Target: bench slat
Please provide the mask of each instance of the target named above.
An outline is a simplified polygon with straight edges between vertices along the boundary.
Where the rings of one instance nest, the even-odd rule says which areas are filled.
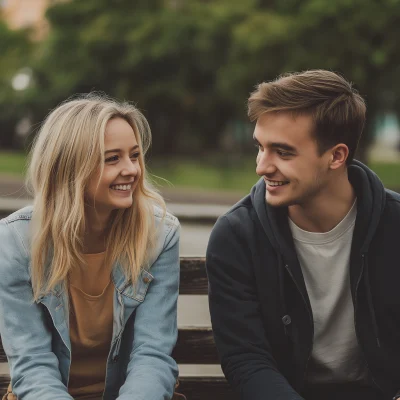
[[[0,399],[6,392],[10,381],[10,377],[7,375],[0,375]]]
[[[3,362],[7,362],[7,359],[2,345],[1,338],[0,336],[0,363]]]
[[[224,378],[206,377],[183,377],[179,379],[180,383],[177,391],[184,394],[188,400],[237,400],[240,398],[235,395]],[[7,389],[10,379],[8,375],[0,375],[0,396],[4,395]]]
[[[215,345],[211,328],[189,328],[187,329],[179,329],[178,340],[172,355],[178,364],[219,364],[218,355]]]
[[[190,295],[191,294],[196,295],[200,294],[207,295],[208,293],[208,284],[206,272],[205,267],[205,257],[182,257],[180,260],[180,294]]]
[[[196,328],[192,329],[180,329],[177,344],[173,352],[173,356],[177,363],[184,364],[217,364],[219,363],[217,351],[215,345],[211,328]],[[0,341],[0,362],[7,362],[7,359]]]
[[[239,400],[239,396],[235,395],[224,378],[206,377],[183,377],[179,378],[180,384],[176,392],[182,393],[186,396],[188,400]]]

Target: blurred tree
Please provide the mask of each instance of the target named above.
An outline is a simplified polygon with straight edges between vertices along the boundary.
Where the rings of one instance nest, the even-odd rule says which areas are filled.
[[[23,104],[24,100],[23,95],[21,90],[24,86],[24,82],[19,82],[15,78],[21,70],[29,65],[29,59],[31,47],[28,37],[28,31],[18,31],[10,30],[4,22],[0,20],[0,52],[1,56],[0,69],[0,149],[16,147],[17,143],[15,135],[15,128],[18,122],[25,114],[26,110]]]
[[[45,110],[73,93],[99,90],[122,99],[133,99],[149,118],[155,138],[153,149],[157,151],[170,152],[180,148],[193,152],[203,148],[213,148],[218,144],[219,134],[232,116],[233,107],[238,99],[228,101],[220,97],[216,81],[220,68],[225,62],[230,46],[232,29],[243,17],[247,9],[237,0],[207,3],[198,0],[172,1],[153,0],[147,1],[116,0],[112,1],[87,0],[57,4],[48,10],[47,15],[52,27],[50,35],[42,45],[40,58],[35,65],[37,88],[41,95],[40,103],[35,102],[36,113],[41,119],[40,110]]]
[[[252,13],[249,18],[235,28],[232,49],[228,61],[220,73],[225,77],[219,81],[222,90],[231,96],[235,93],[245,95],[253,83],[271,79],[283,72],[320,68],[328,69],[341,73],[348,79],[355,82],[355,86],[366,100],[368,112],[366,128],[360,144],[358,157],[365,161],[367,148],[372,139],[373,127],[376,116],[388,107],[388,97],[400,98],[400,81],[399,77],[400,57],[396,38],[399,34],[400,0],[337,0],[333,1],[321,0],[260,0],[261,11]]]
[[[387,105],[385,93],[394,93],[391,98],[400,99],[399,61],[400,55],[397,49],[397,37],[399,32],[400,0],[212,0],[84,0],[73,0],[56,4],[49,9],[47,15],[51,25],[50,35],[42,44],[34,62],[36,89],[30,92],[32,109],[39,120],[58,102],[75,93],[99,90],[122,99],[134,100],[149,119],[155,137],[153,150],[168,154],[179,149],[194,153],[198,151],[219,148],[222,131],[232,119],[246,120],[245,103],[249,93],[258,82],[275,78],[279,73],[315,68],[325,68],[339,72],[356,83],[356,87],[367,100],[369,121],[361,146],[361,158],[370,139],[374,117]]]

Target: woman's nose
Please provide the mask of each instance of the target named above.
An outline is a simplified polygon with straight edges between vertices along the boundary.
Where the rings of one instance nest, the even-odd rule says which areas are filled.
[[[138,173],[140,169],[140,166],[138,161],[133,162],[130,158],[129,159],[125,161],[123,167],[121,171],[121,175],[126,176],[136,176]]]

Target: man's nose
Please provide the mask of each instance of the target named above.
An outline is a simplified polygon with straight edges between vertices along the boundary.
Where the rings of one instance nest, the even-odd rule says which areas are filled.
[[[257,163],[256,167],[256,171],[257,175],[262,176],[270,174],[272,174],[276,171],[276,167],[267,151],[263,151],[258,154],[256,163]]]

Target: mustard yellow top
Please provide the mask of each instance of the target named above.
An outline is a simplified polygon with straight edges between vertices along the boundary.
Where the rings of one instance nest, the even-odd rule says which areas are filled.
[[[85,254],[84,256],[87,266],[80,267],[73,270],[69,277],[70,309],[70,335],[72,351],[70,374],[68,389],[70,395],[76,400],[101,400],[105,385],[106,365],[112,338],[113,318],[113,301],[114,287],[111,281],[111,267],[104,266],[105,252],[94,254]]]

